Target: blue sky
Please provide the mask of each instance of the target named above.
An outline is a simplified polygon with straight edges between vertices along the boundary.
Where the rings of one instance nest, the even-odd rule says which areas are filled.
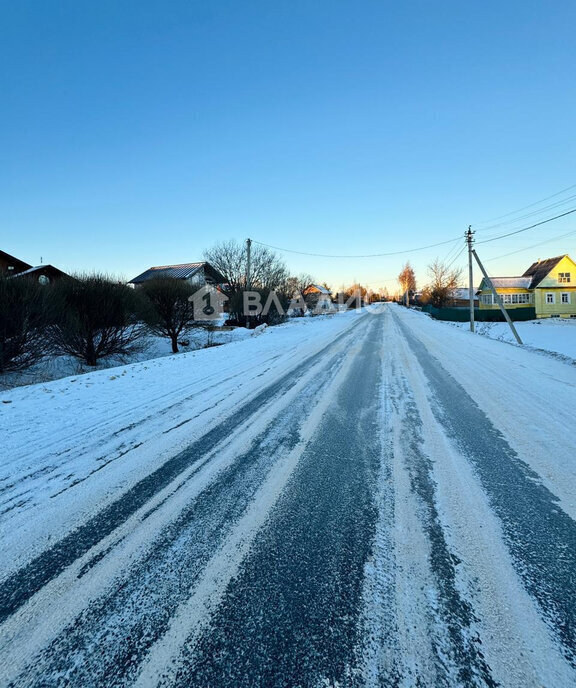
[[[336,287],[357,280],[392,288],[403,263],[410,259],[422,284],[431,259],[456,256],[457,238],[468,226],[525,206],[576,183],[576,40],[576,4],[571,0],[459,0],[260,1],[6,0],[0,3],[0,208],[1,248],[31,263],[49,262],[67,271],[101,269],[130,278],[151,265],[199,260],[205,248],[223,239],[251,239],[313,253],[358,254],[408,251],[396,257],[362,259],[325,259],[284,254],[292,272],[307,271]],[[576,230],[575,214],[528,232],[478,247],[493,274],[515,274],[539,257],[567,252],[576,257],[576,234],[505,258],[497,257]],[[413,253],[409,249],[453,238],[455,244]],[[536,221],[556,213],[555,209],[530,218]],[[501,231],[527,224],[509,222]],[[485,238],[500,233],[498,228],[484,232]]]

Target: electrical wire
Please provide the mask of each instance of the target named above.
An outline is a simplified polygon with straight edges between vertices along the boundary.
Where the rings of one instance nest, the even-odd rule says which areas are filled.
[[[271,245],[257,240],[252,240],[255,244],[278,251],[312,257],[339,259],[359,259],[385,257],[408,254],[450,244],[455,244],[448,252],[445,263],[456,248],[456,242],[461,241],[461,236],[440,242],[414,248],[390,252],[370,254],[325,254],[308,252]],[[477,244],[488,243],[521,233],[569,215],[576,212],[576,207],[565,212],[519,229],[475,242]],[[563,204],[575,197],[576,193],[574,196],[529,214],[526,217]],[[524,207],[528,208],[558,195],[576,187],[574,185],[542,200]],[[462,254],[460,253],[450,263],[454,262]],[[517,223],[522,217],[512,220]],[[510,215],[520,211],[513,211]]]
[[[576,212],[576,208],[575,208],[563,213],[523,228],[501,235],[480,241],[474,243],[478,244],[482,244],[487,243],[498,240],[503,238],[521,233],[542,225],[571,214]]]
[[[501,227],[509,226],[526,219],[537,216],[554,209],[559,208],[573,202],[576,198],[576,194],[574,194],[561,201],[543,207],[535,211],[526,214],[505,222],[499,223],[475,230],[476,231],[482,232]]]
[[[446,269],[449,269],[452,265],[454,263],[459,259],[466,249],[467,245],[465,244],[458,253],[450,262],[446,267]]]
[[[502,215],[485,220],[477,222],[474,226],[482,225],[491,222],[508,217],[522,211],[535,206],[541,203],[556,197],[566,192],[576,188],[576,184],[575,184],[544,198],[530,204],[522,207],[518,209]]]
[[[569,232],[561,235],[559,235],[533,245],[516,250],[511,252],[487,259],[483,262],[489,262],[513,255],[544,245],[548,244],[554,241],[562,239],[576,234],[576,229]]]
[[[405,254],[423,250],[449,244],[456,240],[453,238],[448,240],[424,246],[392,252],[374,254],[356,255],[335,255],[312,253],[283,248],[267,244],[256,240],[251,240],[256,244],[279,251],[284,252],[314,257],[329,258],[341,258],[345,259],[360,258],[370,258],[391,256]]]

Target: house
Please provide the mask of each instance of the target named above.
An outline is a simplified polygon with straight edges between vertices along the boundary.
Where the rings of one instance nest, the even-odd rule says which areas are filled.
[[[0,250],[0,275],[11,277],[28,277],[36,280],[41,284],[47,284],[51,282],[64,277],[69,277],[66,273],[49,264],[42,264],[38,266],[33,266],[5,252]]]
[[[470,297],[470,290],[467,288],[456,288],[452,290],[451,297],[451,304],[455,307],[469,307]],[[474,303],[474,307],[478,307],[478,296],[474,293],[473,299]]]
[[[31,268],[31,265],[1,250],[0,251],[0,274],[4,276],[11,276],[25,271]]]
[[[334,310],[331,297],[331,291],[326,287],[322,285],[310,284],[304,289],[303,294],[304,297],[309,309],[319,312]]]
[[[216,320],[225,313],[227,309],[226,298],[219,287],[226,283],[226,278],[208,262],[196,262],[183,264],[158,266],[152,267],[132,279],[127,283],[137,288],[141,287],[143,283],[156,278],[172,278],[185,281],[197,291],[190,297],[194,303],[195,320]]]
[[[576,263],[567,254],[535,262],[519,277],[495,277],[490,279],[501,298],[506,309],[533,309],[537,318],[552,317],[576,317]],[[497,305],[485,278],[479,286],[480,309],[493,309]]]
[[[199,288],[206,285],[218,285],[223,284],[227,281],[224,276],[207,262],[197,262],[184,264],[157,266],[148,269],[128,282],[136,287],[149,280],[157,278],[167,277],[184,280],[191,285]]]

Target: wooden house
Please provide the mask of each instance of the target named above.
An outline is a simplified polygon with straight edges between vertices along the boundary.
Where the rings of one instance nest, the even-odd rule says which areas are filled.
[[[576,317],[576,264],[567,254],[535,262],[519,277],[491,277],[492,284],[501,298],[506,309],[520,309],[533,308],[537,318],[554,317]],[[479,286],[480,309],[492,309],[497,306],[492,293],[484,278]]]

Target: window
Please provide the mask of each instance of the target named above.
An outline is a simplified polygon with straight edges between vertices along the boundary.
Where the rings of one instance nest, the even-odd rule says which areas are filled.
[[[485,305],[492,305],[493,301],[492,300],[492,294],[485,294],[481,295],[481,302]]]
[[[564,304],[570,304],[570,294],[568,293],[562,293],[561,296],[561,303]]]
[[[549,304],[554,304],[555,302],[555,297],[554,293],[547,293],[546,296],[546,303]]]
[[[531,295],[528,293],[521,293],[517,295],[518,297],[518,303],[521,304],[527,304],[531,303]]]
[[[561,283],[570,283],[571,281],[571,273],[569,272],[566,272],[562,273],[558,273],[558,282]]]
[[[511,300],[512,295],[508,294],[503,294],[502,296],[501,294],[502,301],[504,304],[508,304],[512,303],[512,298]]]

